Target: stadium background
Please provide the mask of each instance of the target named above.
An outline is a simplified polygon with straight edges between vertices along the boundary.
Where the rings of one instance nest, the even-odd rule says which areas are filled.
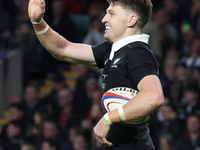
[[[83,65],[77,65],[59,61],[52,57],[41,45],[36,37],[27,13],[28,0],[0,0],[0,114],[0,150],[45,150],[46,145],[58,150],[101,150],[102,148],[95,140],[92,130],[94,126],[101,117],[100,111],[101,89],[101,70],[94,68],[90,68]],[[152,0],[154,6],[152,20],[144,27],[143,32],[150,35],[150,45],[157,59],[160,73],[159,77],[161,81],[165,98],[164,104],[159,110],[154,113],[154,117],[149,124],[150,132],[154,143],[158,150],[200,150],[200,123],[199,119],[200,111],[199,89],[200,83],[200,0]],[[101,23],[102,18],[108,5],[105,0],[46,0],[46,12],[44,18],[51,27],[60,34],[72,42],[79,42],[94,45],[104,41],[103,37],[104,27]]]

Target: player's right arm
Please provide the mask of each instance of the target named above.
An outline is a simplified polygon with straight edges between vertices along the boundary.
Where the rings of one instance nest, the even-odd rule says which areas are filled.
[[[29,16],[33,24],[33,26],[36,32],[36,34],[39,40],[46,50],[52,54],[56,59],[73,63],[78,63],[91,66],[96,66],[96,64],[95,59],[93,55],[92,48],[90,45],[80,44],[73,43],[67,40],[60,35],[49,27],[48,29],[47,27],[47,23],[43,20],[41,21],[44,15],[45,11],[45,0],[31,0],[29,1],[28,12]],[[40,34],[37,33],[40,33],[36,31],[44,31],[46,29],[48,30],[44,33]],[[38,22],[42,21],[41,22],[41,23]]]

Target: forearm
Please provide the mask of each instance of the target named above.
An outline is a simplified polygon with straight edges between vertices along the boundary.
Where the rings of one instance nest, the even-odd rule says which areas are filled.
[[[73,43],[69,41],[60,35],[49,27],[49,29],[48,26],[44,20],[43,20],[41,24],[33,24],[36,34],[38,38],[41,43],[49,53],[50,53],[57,59],[63,61],[67,61],[73,63],[78,63],[91,66],[96,66],[96,63],[93,54],[92,49],[90,45],[83,44]],[[47,29],[48,27],[48,30],[45,29]],[[42,31],[42,35],[41,33]]]
[[[130,120],[137,119],[144,117],[152,113],[158,109],[162,104],[163,99],[162,95],[160,96],[154,96],[158,94],[146,93],[139,92],[136,96],[123,106],[123,109],[126,120]],[[113,123],[120,122],[122,121],[121,117],[120,117],[118,109],[115,110],[108,113],[110,121]]]
[[[33,24],[33,27],[36,32],[36,34],[40,42],[47,51],[53,55],[56,59],[63,60],[64,53],[64,49],[71,44],[70,43],[70,42],[65,39],[56,32],[49,27],[49,29],[43,34],[37,34],[37,30],[38,31],[44,30],[47,25],[47,24],[44,20],[40,23],[42,24]]]

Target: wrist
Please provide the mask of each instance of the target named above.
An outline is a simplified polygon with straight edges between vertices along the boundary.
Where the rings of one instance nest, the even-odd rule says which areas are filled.
[[[127,120],[124,113],[123,106],[122,106],[118,108],[119,115],[122,121],[123,122]]]
[[[33,21],[30,19],[31,23],[34,24],[41,24],[43,20],[43,18],[41,18],[39,22]]]
[[[40,35],[46,33],[48,31],[49,27],[49,25],[42,19],[38,22],[31,21],[33,25],[33,27],[35,31],[35,33]]]
[[[108,125],[112,125],[113,123],[110,121],[108,113],[107,112],[104,116],[105,120]]]

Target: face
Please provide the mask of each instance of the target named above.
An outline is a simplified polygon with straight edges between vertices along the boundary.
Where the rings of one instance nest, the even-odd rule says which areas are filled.
[[[20,130],[19,127],[14,126],[13,124],[9,124],[7,130],[7,134],[9,138],[11,138],[15,137],[15,136],[20,134]]]
[[[42,121],[42,119],[39,113],[36,112],[33,117],[34,121],[35,124],[39,125]]]
[[[57,133],[58,133],[56,129],[54,128],[53,124],[49,123],[45,123],[44,126],[43,134],[45,138],[53,138],[53,139],[57,137]]]
[[[29,147],[26,145],[22,145],[20,149],[21,150],[29,150]]]
[[[189,132],[194,132],[194,133],[199,131],[200,127],[200,123],[197,117],[193,116],[192,116],[188,118],[187,123],[187,128]]]
[[[23,114],[23,112],[18,109],[14,107],[10,107],[9,112],[10,110],[10,114],[11,120],[17,120],[22,118]]]
[[[27,102],[31,103],[38,99],[38,95],[39,97],[37,90],[33,87],[30,86],[26,88],[25,94],[25,98],[27,101]]]
[[[184,93],[184,95],[188,104],[192,103],[196,101],[198,101],[199,94],[196,92],[188,90],[187,89]]]
[[[61,90],[58,94],[58,98],[59,96],[58,102],[60,107],[63,108],[70,104],[71,103],[73,99],[72,95],[68,90],[65,89]]]
[[[166,139],[165,138],[161,138],[160,141],[160,149],[163,150],[171,150],[171,146],[168,144]]]
[[[21,146],[20,149],[21,150],[34,150],[34,147],[33,146],[28,144],[25,144]]]
[[[86,141],[85,141],[83,136],[79,135],[78,134],[75,138],[75,139],[73,143],[74,150],[75,149],[86,149],[87,145]]]
[[[116,4],[111,3],[107,10],[107,12],[102,21],[105,25],[105,31],[104,38],[114,43],[126,37],[127,35],[127,24],[130,16],[128,14],[126,10],[122,7]]]
[[[56,16],[57,16],[62,14],[64,10],[64,3],[63,5],[62,1],[54,1],[52,7],[52,11],[55,17]]]
[[[53,147],[49,147],[51,146],[47,143],[49,142],[43,142],[41,150],[55,150],[55,148]]]

